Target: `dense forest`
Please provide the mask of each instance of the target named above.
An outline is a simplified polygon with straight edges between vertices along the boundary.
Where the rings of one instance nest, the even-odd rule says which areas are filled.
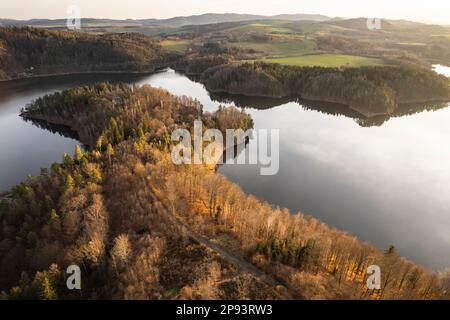
[[[299,67],[257,62],[251,63],[221,65],[207,69],[201,76],[201,80],[210,91],[253,96],[282,97],[290,96],[310,100],[318,100],[346,105],[367,117],[393,114],[400,104],[419,103],[434,101],[448,101],[450,97],[450,90],[448,78],[438,75],[432,71],[410,65],[406,66],[396,66],[345,68]]]
[[[450,275],[432,273],[400,256],[392,246],[383,252],[346,233],[331,228],[316,219],[270,205],[244,193],[235,185],[206,165],[174,165],[169,154],[173,145],[169,133],[175,128],[192,129],[193,120],[202,119],[205,128],[250,128],[253,123],[247,114],[233,107],[221,108],[215,113],[204,113],[199,102],[186,97],[175,97],[164,91],[145,86],[140,87],[102,83],[96,85],[73,89],[39,99],[22,113],[25,117],[66,125],[78,132],[82,142],[89,146],[86,151],[77,147],[73,155],[64,155],[62,162],[53,164],[51,171],[30,179],[13,189],[10,196],[2,201],[0,207],[0,289],[4,298],[57,299],[81,298],[88,299],[108,298],[125,299],[291,299],[437,299],[450,297]],[[66,269],[69,264],[78,264],[82,270],[83,291],[68,291],[65,285]],[[368,290],[365,284],[367,267],[377,263],[383,270],[381,290]]]
[[[41,75],[65,73],[92,72],[150,72],[163,65],[165,57],[158,43],[151,38],[138,33],[94,35],[80,32],[54,31],[26,27],[16,28],[10,28],[0,27],[0,80],[28,77],[35,75]]]
[[[213,93],[224,93],[258,97],[299,99],[335,103],[344,105],[368,118],[379,116],[393,115],[401,105],[435,102],[446,102],[450,100],[450,84],[449,79],[422,66],[410,63],[401,63],[381,66],[341,67],[299,66],[285,65],[255,60],[257,54],[251,49],[242,49],[213,42],[203,44],[199,46],[191,46],[191,50],[171,64],[173,68],[186,74],[203,83],[208,90]]]

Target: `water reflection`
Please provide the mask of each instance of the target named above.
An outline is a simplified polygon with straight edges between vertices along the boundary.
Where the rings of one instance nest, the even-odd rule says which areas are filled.
[[[26,122],[19,116],[21,108],[41,96],[72,87],[94,83],[100,81],[110,81],[115,82],[124,81],[130,83],[136,82],[146,77],[141,75],[121,75],[106,74],[102,75],[77,75],[30,79],[0,83],[0,145],[1,149],[0,156],[0,192],[4,191],[21,182],[30,174],[35,175],[40,174],[40,168],[48,168],[53,162],[61,160],[64,153],[72,153],[76,145],[80,144],[76,139],[76,134],[67,130],[67,128],[51,126],[41,122]]]
[[[44,120],[31,119],[23,118],[25,122],[29,122],[31,123],[38,128],[46,130],[54,134],[57,134],[63,137],[75,140],[79,140],[79,138],[78,133],[67,126],[50,123]]]
[[[383,249],[393,243],[404,256],[428,267],[438,269],[450,266],[450,255],[444,254],[450,250],[450,197],[450,143],[450,110],[446,104],[403,105],[390,117],[365,118],[343,106],[318,102],[252,98],[226,94],[209,94],[202,85],[170,70],[166,73],[145,79],[141,82],[164,88],[178,95],[189,95],[198,99],[208,111],[215,111],[219,104],[233,104],[247,108],[254,121],[255,129],[280,129],[280,172],[274,176],[261,176],[259,165],[221,165],[217,171],[237,183],[247,192],[276,205],[287,207],[293,212],[301,211],[314,216],[334,227],[351,232],[362,240],[370,242]]]
[[[280,98],[254,97],[239,95],[220,93],[210,93],[210,98],[215,101],[228,105],[233,105],[244,108],[251,108],[261,110],[269,109],[292,102],[296,102],[302,109],[316,111],[329,115],[338,116],[344,116],[353,119],[362,127],[381,126],[392,118],[416,114],[425,111],[435,111],[448,106],[448,103],[434,103],[416,104],[400,105],[392,115],[378,116],[368,118],[344,105],[335,103],[319,101],[313,101],[304,99]]]
[[[444,104],[431,104],[415,106],[402,106],[393,116],[367,119],[342,106],[317,102],[262,99],[225,95],[209,95],[204,86],[170,70],[147,77],[128,80],[141,84],[148,84],[165,89],[177,95],[191,96],[199,100],[207,111],[215,111],[220,104],[234,104],[247,108],[254,121],[255,129],[280,129],[280,172],[273,176],[261,176],[258,165],[222,165],[217,171],[240,185],[244,191],[277,205],[289,208],[293,212],[301,211],[314,216],[334,227],[351,232],[362,240],[370,242],[383,249],[393,243],[402,255],[436,270],[450,265],[450,219],[450,143],[450,109]],[[20,165],[24,163],[39,170],[39,154],[46,153],[46,161],[59,160],[62,152],[72,152],[75,140],[62,137],[55,140],[55,135],[29,124],[35,131],[29,128],[23,129],[24,121],[16,122],[18,110],[35,97],[76,83],[53,83],[48,89],[21,87],[7,100],[0,96],[0,145],[6,145],[7,152],[0,155],[0,168],[6,168],[10,172],[18,168],[12,175],[17,175],[20,182],[27,173]],[[49,153],[50,148],[61,141],[68,143]],[[51,135],[51,139],[39,137],[46,134]],[[7,174],[2,170],[1,182]],[[14,151],[18,144],[20,152]],[[249,140],[249,146],[255,141]],[[244,152],[242,147],[237,152]],[[255,150],[250,147],[246,151]]]

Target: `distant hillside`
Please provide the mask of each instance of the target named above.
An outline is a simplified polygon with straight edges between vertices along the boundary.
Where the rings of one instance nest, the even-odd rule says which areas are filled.
[[[87,18],[81,20],[82,24],[87,24],[91,26],[100,25],[132,25],[168,27],[179,27],[187,25],[196,25],[211,24],[227,22],[234,22],[258,20],[264,19],[283,20],[289,20],[296,21],[300,20],[321,21],[326,21],[332,18],[323,15],[311,14],[287,14],[271,16],[244,14],[221,14],[209,13],[207,14],[197,15],[177,17],[166,19],[129,19],[123,20]],[[40,19],[22,20],[0,19],[0,25],[9,26],[29,26],[64,27],[66,24],[66,19]]]
[[[444,32],[448,31],[448,27],[434,24],[429,24],[418,22],[403,20],[395,20],[381,19],[381,31],[392,31],[398,33],[402,31],[413,31],[416,33],[424,32],[422,33],[440,32]],[[367,28],[367,18],[361,17],[362,18],[344,19],[330,20],[322,21],[325,25],[329,25],[336,26],[350,30],[358,30],[366,32],[370,32],[374,31]]]
[[[187,25],[196,25],[211,24],[227,22],[234,22],[258,20],[264,19],[275,20],[291,20],[295,21],[299,20],[322,21],[330,20],[331,18],[321,15],[299,14],[287,14],[271,16],[243,14],[219,14],[209,13],[211,14],[206,14],[182,17],[176,17],[169,19],[161,19],[163,20],[155,19],[141,20],[144,24],[155,25],[162,25],[175,27],[179,27]]]
[[[245,14],[212,14],[207,14],[188,16],[169,18],[171,19],[150,19],[140,20],[143,24],[148,25],[166,26],[175,27],[179,27],[187,25],[195,25],[212,24],[226,22],[236,22],[243,21],[258,20],[265,17],[264,16]]]
[[[0,28],[0,80],[21,78],[39,75],[88,72],[146,72],[151,71],[160,66],[164,59],[160,46],[151,38],[144,35],[135,33],[131,34],[124,33],[120,34],[94,35],[84,33],[60,31],[52,31],[27,27],[17,28]]]
[[[270,19],[298,21],[302,20],[315,21],[325,21],[334,20],[337,18],[331,18],[327,16],[318,14],[279,14],[281,15],[276,15],[268,18]]]
[[[0,19],[0,26],[4,26],[6,27],[10,26],[20,27],[24,26],[39,27],[65,27],[67,20],[65,19],[36,19],[24,20],[4,19]],[[100,25],[104,25],[119,24],[128,25],[133,24],[140,25],[141,23],[135,20],[124,20],[104,19],[84,18],[86,19],[81,19],[82,23],[89,24]]]

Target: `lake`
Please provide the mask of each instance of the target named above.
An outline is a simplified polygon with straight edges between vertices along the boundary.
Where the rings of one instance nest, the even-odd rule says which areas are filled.
[[[51,132],[24,121],[18,116],[20,109],[37,97],[70,87],[106,80],[150,85],[166,89],[174,94],[191,96],[198,99],[207,111],[215,111],[221,103],[246,106],[254,121],[255,129],[280,129],[280,169],[277,175],[261,177],[258,165],[224,165],[219,167],[219,172],[241,186],[243,190],[273,204],[288,208],[294,213],[301,211],[384,249],[393,244],[402,255],[429,268],[437,270],[450,266],[450,115],[450,108],[441,105],[424,108],[404,108],[392,118],[364,119],[340,106],[302,101],[251,98],[222,95],[210,95],[203,86],[172,70],[168,70],[149,76],[103,75],[55,77],[0,83],[0,145],[2,149],[0,156],[0,190],[5,190],[25,179],[28,174],[38,174],[40,169],[60,160],[64,152],[71,153],[78,142],[69,136]],[[249,148],[255,142],[250,139]]]

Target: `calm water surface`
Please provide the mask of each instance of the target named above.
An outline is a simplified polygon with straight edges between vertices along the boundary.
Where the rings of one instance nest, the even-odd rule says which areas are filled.
[[[124,81],[164,88],[174,94],[196,97],[203,105],[205,110],[214,111],[223,100],[240,105],[265,106],[265,110],[247,109],[253,118],[256,129],[280,129],[280,169],[278,174],[273,176],[260,176],[258,165],[225,165],[220,167],[219,172],[240,185],[242,189],[274,204],[311,215],[339,229],[345,230],[381,248],[394,244],[402,255],[433,269],[442,269],[450,265],[450,109],[442,106],[415,113],[408,111],[390,119],[379,119],[373,122],[364,121],[338,108],[313,104],[308,107],[302,102],[271,101],[238,97],[211,97],[203,86],[171,70],[145,77],[84,76],[46,79],[0,84],[0,145],[2,149],[0,156],[0,189],[4,190],[23,180],[26,175],[38,173],[40,168],[59,160],[64,152],[72,152],[77,141],[39,128],[18,118],[18,113],[21,107],[42,95],[69,87],[105,79]]]
[[[10,82],[0,82],[0,184],[0,192],[8,189],[24,180],[28,174],[35,175],[40,174],[40,168],[46,168],[56,161],[60,161],[64,153],[72,153],[76,145],[80,143],[73,139],[40,128],[30,122],[24,121],[19,115],[21,108],[41,96],[72,87],[106,80],[113,81],[136,81],[140,78],[136,76],[104,75],[77,75],[73,76],[66,76],[23,80]]]

